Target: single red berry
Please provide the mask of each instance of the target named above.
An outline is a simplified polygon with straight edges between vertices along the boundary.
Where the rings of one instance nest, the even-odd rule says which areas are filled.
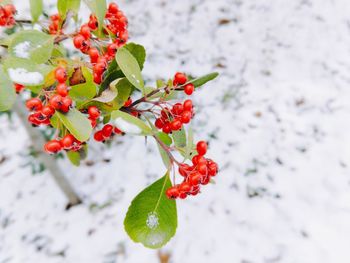
[[[91,42],[88,40],[84,40],[82,43],[81,48],[80,46],[80,51],[85,54],[87,54],[91,46]]]
[[[190,191],[191,193],[192,187],[192,185],[188,182],[182,182],[179,186],[179,191],[182,192],[186,193],[187,195]]]
[[[129,107],[132,103],[132,99],[129,97],[127,101],[124,103],[124,107]]]
[[[192,191],[189,193],[194,196],[198,194],[200,191],[200,187],[201,186],[197,185],[192,187]]]
[[[195,165],[203,163],[206,164],[206,160],[203,156],[199,155],[195,155],[194,157],[193,155],[192,162],[194,165]]]
[[[68,134],[62,138],[60,142],[63,148],[66,149],[70,149],[73,145],[75,141],[75,139],[73,135],[69,134]]]
[[[172,129],[171,128],[170,123],[165,123],[162,129],[163,132],[168,134],[169,133],[170,133]]]
[[[197,169],[198,172],[203,175],[207,175],[208,173],[208,169],[206,164],[202,163],[200,164],[198,164]]]
[[[112,134],[114,127],[112,125],[108,124],[106,124],[102,129],[102,133],[105,138],[109,138]]]
[[[193,173],[188,176],[188,181],[192,186],[199,185],[201,181],[202,175],[200,173],[196,172]]]
[[[67,73],[65,69],[66,68],[61,67],[57,67],[59,68],[56,68],[55,72],[55,76],[56,80],[60,83],[64,83],[67,79]]]
[[[96,119],[100,117],[100,113],[99,109],[95,106],[90,106],[88,109],[88,113],[90,118],[92,119]]]
[[[99,74],[97,75],[102,75],[102,73],[106,70],[106,66],[104,62],[98,62],[94,65],[93,69],[94,73]]]
[[[173,106],[172,111],[172,113],[176,115],[181,115],[183,112],[183,105],[181,103],[177,103]]]
[[[62,107],[61,105],[60,111],[64,112],[62,113],[67,113],[69,110],[72,104],[72,100],[71,98],[67,96],[68,97],[63,97],[62,100]]]
[[[188,194],[184,192],[180,192],[179,197],[181,199],[185,199],[188,195]]]
[[[193,105],[192,101],[190,100],[185,100],[183,104],[183,107],[186,112],[186,110],[188,111],[192,111]]]
[[[185,84],[184,91],[187,95],[191,95],[194,91],[194,85],[191,83],[190,83],[186,85]]]
[[[112,43],[108,45],[107,48],[107,53],[112,56],[114,56],[118,47],[118,45],[114,43]]]
[[[217,163],[213,162],[212,162],[208,164],[208,173],[210,176],[214,176],[216,175],[218,171],[218,167]]]
[[[6,16],[9,17],[15,14],[16,13],[16,9],[14,5],[10,4],[3,6],[3,10],[4,10]]]
[[[114,127],[113,133],[114,132],[116,134],[123,134],[123,133],[118,127]]]
[[[178,188],[174,186],[169,188],[166,191],[166,196],[170,199],[177,199],[175,198],[179,197],[179,195],[180,193]]]
[[[16,83],[14,85],[16,92],[16,93],[20,93],[24,88],[24,86],[20,84]]]
[[[176,119],[174,120],[170,123],[170,125],[171,129],[176,131],[181,129],[182,125],[182,122],[180,120]]]
[[[187,110],[183,112],[181,116],[181,122],[186,124],[189,123],[192,117],[192,113],[189,111]]]
[[[178,170],[180,174],[181,175],[184,177],[187,177],[188,173],[190,172],[191,168],[188,164],[183,164],[179,165],[179,166]]]
[[[206,154],[208,146],[206,142],[204,141],[199,141],[196,146],[197,151],[199,155],[204,156]]]
[[[27,109],[31,111],[37,111],[42,109],[43,105],[42,106],[42,101],[38,98],[33,98],[28,100],[27,99],[26,105]]]
[[[48,141],[44,146],[44,150],[48,153],[53,154],[59,152],[62,148],[62,147],[59,141],[57,140],[50,140],[52,141]]]
[[[86,39],[90,39],[91,35],[89,26],[86,24],[84,25],[82,25],[80,30],[80,34]]]
[[[94,135],[94,139],[99,142],[103,142],[105,139],[102,133],[102,131],[97,131]]]
[[[73,40],[73,41],[75,48],[80,49],[81,49],[85,40],[85,38],[83,36],[79,34],[80,35],[75,36]]]
[[[63,99],[61,95],[56,94],[52,96],[51,97],[49,100],[50,105],[56,110],[59,110],[61,108],[63,101],[62,103],[62,99]]]
[[[66,97],[68,94],[68,88],[66,84],[64,83],[59,83],[56,87],[56,92],[63,97]]]
[[[187,82],[187,78],[185,74],[183,73],[177,72],[174,77],[174,85],[178,85],[179,84],[181,85],[186,83]]]
[[[91,62],[92,63],[96,63],[99,57],[99,52],[97,48],[90,48],[89,53],[90,58]]]
[[[90,15],[90,18],[88,24],[89,28],[94,31],[95,30],[96,30],[98,26],[98,22],[96,17],[94,15]]]
[[[109,7],[108,8],[108,12],[112,14],[117,14],[119,10],[118,5],[115,3],[110,3]]]
[[[157,118],[155,122],[155,126],[159,129],[162,129],[165,123],[164,122],[162,118]]]
[[[201,182],[202,185],[207,185],[210,181],[210,176],[207,175],[207,176],[202,177]]]
[[[47,117],[51,117],[55,112],[55,110],[51,105],[47,105],[43,107],[41,111],[42,114]]]
[[[93,74],[94,80],[94,82],[97,84],[101,84],[102,82],[102,75],[100,74],[95,73]]]

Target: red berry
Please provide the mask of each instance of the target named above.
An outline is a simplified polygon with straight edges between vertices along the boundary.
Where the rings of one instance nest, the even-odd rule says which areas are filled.
[[[188,111],[192,111],[193,105],[192,101],[190,100],[185,100],[183,104],[183,107],[186,112],[186,110]]]
[[[124,103],[124,107],[129,107],[132,103],[132,99],[129,97],[127,101]]]
[[[180,120],[176,119],[174,120],[170,123],[171,129],[176,131],[181,129],[182,125],[182,122]]]
[[[198,164],[197,169],[198,172],[203,175],[207,175],[208,173],[208,169],[206,164],[202,163],[200,164]]]
[[[67,113],[69,110],[72,104],[72,99],[69,97],[66,97],[62,98],[62,105],[60,109],[60,111],[64,112],[62,113]]]
[[[102,82],[102,75],[100,74],[95,73],[93,74],[94,80],[94,82],[97,84],[101,84]]]
[[[59,152],[62,148],[62,147],[59,141],[57,140],[50,140],[52,141],[48,141],[44,146],[44,148],[47,153],[53,154]]]
[[[114,132],[116,134],[123,134],[123,133],[118,127],[114,127],[113,133]]]
[[[187,193],[191,192],[192,188],[192,185],[188,182],[184,182],[180,184],[179,187],[179,191],[187,194]]]
[[[162,130],[163,132],[168,134],[169,133],[170,133],[172,129],[171,128],[170,124],[168,123],[167,123],[163,126]]]
[[[28,100],[27,99],[26,105],[27,109],[31,111],[37,111],[42,109],[43,105],[42,106],[42,101],[38,98],[33,98]]]
[[[70,134],[69,134],[65,136],[61,139],[61,141],[60,142],[63,148],[66,149],[70,149],[73,145],[75,141],[75,140],[74,136]]]
[[[177,103],[173,106],[172,111],[172,113],[176,115],[178,115],[182,114],[183,110],[183,105],[181,103]]]
[[[62,99],[63,99],[61,95],[55,94],[57,95],[53,95],[50,99],[49,102],[52,107],[56,110],[59,110],[61,108],[62,104]]]
[[[180,196],[178,195],[180,194],[178,188],[174,186],[172,187],[171,187],[166,190],[166,194],[169,199],[175,199]]]
[[[56,80],[60,83],[64,83],[67,79],[67,73],[65,69],[66,68],[61,67],[57,67],[59,68],[56,68],[55,72],[55,76]]]
[[[43,107],[41,111],[42,114],[47,117],[51,117],[55,112],[55,110],[51,105],[47,105]]]
[[[88,25],[91,30],[96,30],[98,26],[98,22],[96,17],[94,15],[90,15],[90,19],[89,20]]]
[[[114,14],[116,14],[119,10],[118,5],[115,3],[110,3],[109,7],[108,8],[108,12]]]
[[[95,106],[90,106],[88,109],[88,113],[90,118],[92,119],[96,119],[100,117],[100,113],[99,109]]]
[[[82,35],[78,34],[80,35],[75,36],[73,40],[74,45],[77,49],[81,49],[85,40],[85,39]]]
[[[178,170],[180,174],[181,175],[184,177],[188,177],[187,176],[191,168],[188,164],[182,164],[180,165],[179,166]]]
[[[99,62],[95,64],[93,68],[94,73],[99,74],[97,75],[102,75],[102,73],[106,70],[106,66],[105,63],[101,62]]]
[[[114,56],[116,52],[116,50],[118,47],[118,45],[114,43],[112,43],[108,45],[107,48],[107,53],[112,56]]]
[[[82,25],[80,30],[80,34],[86,39],[90,39],[91,35],[89,26],[86,24],[84,25]]]
[[[112,125],[108,124],[106,124],[102,129],[102,133],[105,138],[109,138],[112,134],[114,127]]]
[[[165,123],[164,122],[162,118],[157,118],[155,122],[155,126],[159,129],[162,129]]]
[[[188,176],[188,181],[192,186],[199,185],[201,181],[202,175],[200,173],[196,172],[191,174]]]
[[[103,137],[102,131],[97,131],[94,135],[94,139],[99,142],[101,142],[105,140],[104,135]]]
[[[217,174],[218,170],[218,165],[214,162],[212,162],[208,164],[208,174],[211,176],[215,176]]]
[[[182,73],[178,72],[175,75],[174,79],[173,83],[174,81],[174,85],[178,85],[179,84],[181,85],[186,83],[187,79],[186,75]]]
[[[186,85],[185,84],[184,91],[187,95],[191,95],[194,91],[194,85],[191,83],[190,83]]]
[[[96,63],[99,57],[99,52],[97,48],[90,48],[89,53],[90,58],[91,62],[92,63]]]
[[[64,83],[59,83],[56,87],[56,92],[63,97],[66,97],[68,94],[68,88],[66,84]]]
[[[204,156],[206,154],[207,150],[208,147],[206,142],[204,141],[199,141],[196,146],[197,151],[199,155]]]
[[[189,123],[192,117],[192,113],[191,112],[186,110],[186,111],[183,112],[181,116],[181,122],[186,124]]]
[[[14,85],[16,92],[16,93],[20,93],[24,88],[24,86],[20,84],[15,83]]]

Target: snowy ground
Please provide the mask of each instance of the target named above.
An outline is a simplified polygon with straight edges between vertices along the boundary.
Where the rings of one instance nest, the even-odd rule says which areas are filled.
[[[119,3],[129,17],[132,40],[146,46],[149,58],[144,73],[149,79],[171,76],[177,69],[199,75],[215,70],[221,73],[220,78],[194,95],[198,109],[196,120],[197,139],[201,138],[210,140],[210,156],[217,160],[222,168],[215,185],[208,186],[198,197],[179,202],[179,225],[177,234],[162,251],[170,254],[170,262],[202,262],[206,263],[223,262],[243,263],[276,262],[311,263],[329,262],[350,263],[350,136],[348,123],[350,119],[350,7],[348,0],[256,1],[223,0],[165,1],[132,0]],[[29,167],[22,167],[28,161],[20,154],[30,143],[25,132],[16,118],[11,123],[3,116],[0,121],[0,263],[74,263],[159,262],[157,252],[132,243],[124,232],[122,222],[128,206],[133,197],[148,184],[163,174],[163,168],[153,144],[144,147],[144,139],[130,137],[115,143],[111,149],[102,152],[97,145],[90,155],[89,162],[95,161],[94,165],[75,169],[65,162],[61,162],[67,172],[67,176],[84,200],[84,204],[65,212],[65,199],[48,174],[32,175]]]

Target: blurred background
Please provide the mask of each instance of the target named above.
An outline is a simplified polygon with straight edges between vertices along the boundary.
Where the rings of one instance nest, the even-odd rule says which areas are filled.
[[[0,115],[0,263],[58,263],[181,262],[226,263],[327,262],[350,263],[350,84],[350,6],[347,0],[306,0],[284,1],[262,0],[175,0],[124,0],[117,2],[129,19],[130,41],[140,43],[146,47],[148,59],[143,72],[150,86],[156,78],[169,78],[178,70],[199,76],[214,71],[220,72],[220,77],[199,90],[193,97],[197,110],[193,125],[197,140],[204,139],[210,142],[209,156],[218,162],[221,168],[215,185],[206,186],[201,195],[178,202],[179,225],[176,236],[160,251],[150,250],[132,242],[123,230],[123,220],[130,202],[138,192],[164,174],[164,169],[154,143],[150,140],[146,146],[143,138],[125,136],[117,140],[109,147],[93,144],[88,157],[81,167],[75,168],[65,160],[58,160],[66,177],[83,200],[83,204],[65,211],[67,200],[49,174],[30,152],[32,143],[17,115]],[[28,1],[16,0],[20,18],[29,18]],[[55,13],[55,0],[45,1],[46,10],[51,14]],[[83,5],[80,14],[86,18],[90,11]]]

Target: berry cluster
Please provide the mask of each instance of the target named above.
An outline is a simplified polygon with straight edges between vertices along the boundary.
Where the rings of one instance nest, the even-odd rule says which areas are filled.
[[[125,44],[128,38],[127,23],[127,19],[123,13],[114,2],[109,5],[105,18],[109,21],[109,24],[106,26],[105,33],[111,32],[114,36],[114,40],[106,46],[106,50],[100,51],[97,47],[92,47],[90,39],[91,39],[91,31],[95,31],[98,27],[98,23],[97,19],[94,15],[90,15],[90,19],[88,23],[81,26],[79,33],[75,36],[73,40],[74,46],[78,49],[83,53],[89,55],[91,64],[93,65],[94,82],[98,84],[102,83],[102,78],[103,74],[107,68],[108,62],[114,58],[117,48],[118,48]]]
[[[109,139],[114,135],[118,134],[120,135],[124,134],[120,129],[110,124],[106,124],[101,130],[97,131],[94,135],[94,139],[99,142],[104,142]]]
[[[171,109],[167,108],[167,107],[161,110],[161,112],[160,117],[155,120],[155,125],[158,129],[162,129],[163,132],[168,134],[174,131],[180,130],[182,128],[183,124],[188,124],[192,118],[194,114],[193,109],[193,104],[191,100],[185,100],[183,104],[179,103],[174,104],[172,108]]]
[[[51,140],[47,142],[44,146],[44,150],[48,153],[51,154],[55,154],[61,151],[61,150],[65,150],[76,151],[80,150],[82,146],[82,142],[78,141],[73,135],[69,134],[66,134],[62,139],[58,140]]]
[[[59,14],[55,14],[51,16],[50,17],[50,22],[49,29],[49,33],[53,35],[60,34],[62,33],[62,31],[60,27],[61,22],[61,18],[60,18]]]
[[[185,86],[183,87],[184,91],[187,95],[191,95],[194,91],[195,88],[193,84],[191,83],[187,83],[189,84],[184,85],[185,84],[188,80],[187,76],[183,73],[179,72],[177,72],[174,77],[173,81],[173,85],[176,87],[180,85],[183,85]]]
[[[207,143],[203,141],[197,142],[196,148],[198,155],[195,155],[192,159],[192,166],[184,163],[179,165],[179,171],[180,175],[184,177],[183,182],[177,185],[171,187],[167,189],[166,194],[169,199],[174,199],[178,198],[185,199],[189,195],[197,195],[200,190],[200,185],[205,185],[210,182],[210,178],[215,176],[218,171],[218,165],[212,160],[204,157],[207,151]]]
[[[15,15],[17,11],[14,5],[10,4],[6,4],[8,5],[0,6],[0,26],[13,26],[15,23],[14,15]]]
[[[64,113],[67,113],[72,105],[72,99],[68,95],[68,88],[66,84],[67,76],[66,70],[62,67],[58,67],[55,71],[55,77],[58,82],[56,90],[50,91],[51,93],[55,92],[56,93],[50,96],[48,94],[45,98],[46,104],[44,107],[42,100],[39,98],[32,98],[26,101],[26,105],[27,109],[33,113],[29,115],[28,120],[31,123],[35,126],[44,125],[50,125],[50,119],[57,109],[58,110]]]

